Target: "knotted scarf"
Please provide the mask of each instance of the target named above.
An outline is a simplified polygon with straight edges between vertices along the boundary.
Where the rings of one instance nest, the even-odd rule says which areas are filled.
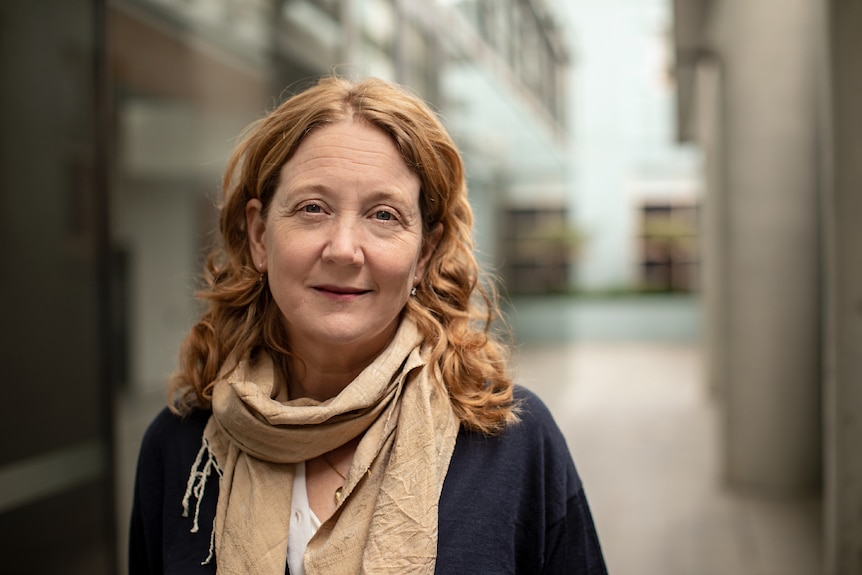
[[[281,575],[285,573],[294,463],[317,457],[362,434],[343,488],[344,498],[332,517],[323,524],[309,543],[304,557],[307,574],[432,574],[435,568],[439,496],[452,454],[459,425],[445,391],[430,378],[421,350],[421,338],[414,324],[405,317],[390,345],[337,396],[321,403],[308,399],[276,400],[284,384],[277,382],[271,359],[263,357],[253,366],[244,362],[214,385],[211,417],[204,431],[204,446],[216,460],[221,473],[214,534],[214,547],[218,575]]]

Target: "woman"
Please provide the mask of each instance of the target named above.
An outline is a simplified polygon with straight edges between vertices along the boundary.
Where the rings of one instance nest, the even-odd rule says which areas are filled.
[[[185,341],[168,408],[151,425],[142,444],[138,467],[130,542],[130,573],[394,573],[606,573],[584,493],[562,436],[544,406],[532,393],[514,386],[506,370],[506,353],[488,328],[497,311],[493,297],[480,285],[471,242],[472,218],[460,156],[448,133],[426,105],[401,89],[376,79],[354,84],[340,78],[329,78],[293,97],[249,129],[230,160],[225,174],[221,226],[223,244],[207,263],[206,310]]]

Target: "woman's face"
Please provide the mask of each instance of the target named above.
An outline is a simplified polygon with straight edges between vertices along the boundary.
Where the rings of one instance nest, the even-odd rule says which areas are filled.
[[[323,358],[338,363],[342,361],[368,362],[387,346],[396,331],[399,315],[409,298],[412,287],[420,282],[442,229],[439,225],[430,238],[424,238],[419,202],[420,184],[418,176],[407,167],[390,137],[381,130],[362,121],[348,121],[312,130],[281,170],[278,186],[264,220],[259,200],[251,200],[245,208],[252,255],[257,266],[268,273],[269,288],[283,317],[292,349],[306,361]]]

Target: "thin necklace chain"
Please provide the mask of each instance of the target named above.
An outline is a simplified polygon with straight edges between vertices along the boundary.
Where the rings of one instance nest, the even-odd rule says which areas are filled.
[[[326,464],[341,477],[342,480],[346,481],[346,476],[338,470],[338,469],[328,458],[324,453],[321,457]],[[344,497],[343,492],[344,484],[335,490],[334,495],[336,506],[340,506],[342,502]]]
[[[326,454],[321,455],[321,457],[326,464],[334,471],[344,480],[346,481],[346,477],[328,458]]]

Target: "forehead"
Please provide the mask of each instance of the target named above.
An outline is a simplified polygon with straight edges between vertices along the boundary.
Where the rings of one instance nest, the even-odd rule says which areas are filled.
[[[391,137],[381,129],[362,121],[349,120],[316,128],[307,134],[293,155],[283,167],[281,172],[282,182],[293,186],[331,180],[362,181],[364,185],[375,183],[382,185],[388,183],[397,187],[419,187],[419,177],[406,163]]]

